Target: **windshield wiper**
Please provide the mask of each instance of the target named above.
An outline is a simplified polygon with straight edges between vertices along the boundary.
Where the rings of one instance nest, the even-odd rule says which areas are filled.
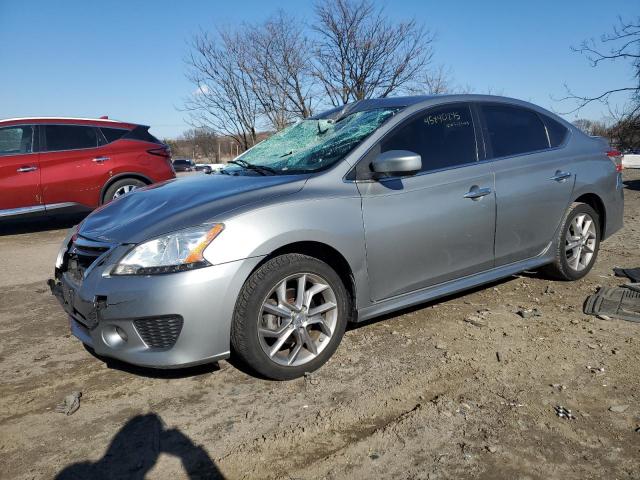
[[[226,163],[230,164],[234,164],[246,169],[255,171],[259,173],[263,176],[267,174],[275,175],[277,172],[276,170],[270,167],[258,165],[255,165],[240,159],[236,160],[231,160]]]

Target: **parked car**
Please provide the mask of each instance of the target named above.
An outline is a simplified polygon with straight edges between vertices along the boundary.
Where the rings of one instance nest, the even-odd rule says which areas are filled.
[[[322,366],[336,350],[348,322],[359,322],[541,266],[560,280],[576,280],[586,275],[595,263],[600,242],[621,228],[623,220],[623,192],[620,170],[606,143],[588,136],[554,114],[524,101],[484,95],[450,95],[364,100],[320,114],[281,131],[241,155],[218,174],[195,176],[129,194],[87,217],[63,242],[50,286],[70,317],[71,332],[101,355],[151,367],[170,368],[209,362],[233,355],[260,374],[275,379],[295,378]]]
[[[625,153],[622,157],[622,163],[623,167],[631,169],[640,168],[640,154],[634,153]]]
[[[204,164],[200,163],[195,165],[195,170],[207,174],[211,174],[213,171],[211,164]]]
[[[196,165],[194,161],[190,159],[174,159],[173,162],[174,171],[179,172],[190,172],[196,170]]]
[[[147,126],[104,119],[52,118],[23,118],[19,119],[0,120],[0,218],[16,217],[31,214],[55,213],[72,210],[90,210],[127,193],[136,188],[175,177],[168,147],[149,133]]]

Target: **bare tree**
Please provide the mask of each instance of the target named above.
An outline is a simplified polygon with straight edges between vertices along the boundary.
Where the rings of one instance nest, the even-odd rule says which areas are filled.
[[[619,121],[637,119],[640,114],[640,16],[634,21],[624,21],[620,17],[611,34],[603,34],[597,43],[594,39],[584,41],[577,47],[572,47],[572,50],[585,55],[593,67],[598,67],[601,63],[609,61],[630,61],[632,70],[632,76],[629,83],[589,96],[575,94],[565,83],[566,95],[558,100],[563,101],[567,100],[575,102],[576,107],[566,113],[573,113],[594,102],[600,102],[606,104]],[[610,102],[612,96],[625,93],[629,95],[630,101],[621,112],[610,108]]]
[[[196,127],[209,127],[233,138],[243,150],[255,145],[260,106],[254,92],[255,88],[254,82],[249,72],[250,65],[249,56],[244,39],[239,31],[219,30],[216,40],[204,31],[193,37],[191,52],[185,61],[188,67],[187,78],[195,85],[196,90],[186,102],[185,107],[190,113],[191,123]]]
[[[441,64],[435,68],[426,72],[422,76],[422,82],[420,82],[419,92],[432,95],[452,93],[456,90],[453,79],[451,68]]]
[[[306,118],[312,114],[314,95],[310,44],[304,33],[302,24],[294,18],[279,10],[276,14],[267,20],[264,24],[248,28],[246,37],[250,43],[251,53],[251,70],[256,88],[255,92],[263,108],[264,113],[269,119],[275,129],[279,130],[297,118]]]
[[[386,16],[382,8],[376,8],[370,0],[329,0],[317,3],[315,9],[317,21],[313,28],[318,38],[315,44],[315,74],[331,104],[338,106],[356,100],[374,97],[386,97],[391,93],[410,86],[432,59],[433,35],[413,19],[393,24]]]
[[[593,136],[599,136],[608,137],[608,129],[604,122],[580,118],[572,122],[573,124],[587,134]]]

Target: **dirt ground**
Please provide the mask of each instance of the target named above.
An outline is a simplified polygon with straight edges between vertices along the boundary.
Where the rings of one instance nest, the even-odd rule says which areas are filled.
[[[334,478],[639,479],[640,471],[640,324],[583,315],[582,302],[601,285],[618,286],[625,280],[611,276],[613,266],[640,267],[640,170],[625,172],[626,193],[625,228],[603,244],[597,264],[588,277],[576,283],[552,282],[533,272],[349,329],[334,358],[316,374],[291,382],[272,382],[251,377],[227,363],[179,371],[155,371],[102,362],[69,335],[66,317],[44,283],[51,273],[58,244],[63,239],[65,222],[47,221],[25,226],[0,226],[0,350],[0,477],[9,479],[90,478],[276,478],[289,479]],[[82,392],[80,409],[70,417],[55,412],[56,405],[74,389]],[[524,319],[513,313],[519,308],[538,308],[543,316]],[[553,409],[560,405],[572,410],[575,420],[559,418]],[[469,323],[464,319],[484,308],[484,321]]]

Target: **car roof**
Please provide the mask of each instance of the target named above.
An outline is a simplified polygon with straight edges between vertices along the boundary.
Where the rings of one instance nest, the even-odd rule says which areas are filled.
[[[328,110],[310,118],[313,119],[326,119],[337,120],[351,114],[363,111],[367,111],[382,108],[403,108],[421,104],[422,103],[428,104],[435,100],[443,100],[451,102],[489,102],[510,104],[533,109],[560,120],[566,124],[566,121],[554,114],[534,104],[517,99],[503,96],[479,94],[440,94],[436,95],[423,95],[396,97],[391,97],[360,100]]]
[[[75,117],[24,117],[18,118],[0,119],[0,126],[5,126],[29,124],[58,124],[85,125],[101,127],[120,128],[131,129],[139,125],[138,124],[108,119],[77,118]]]

